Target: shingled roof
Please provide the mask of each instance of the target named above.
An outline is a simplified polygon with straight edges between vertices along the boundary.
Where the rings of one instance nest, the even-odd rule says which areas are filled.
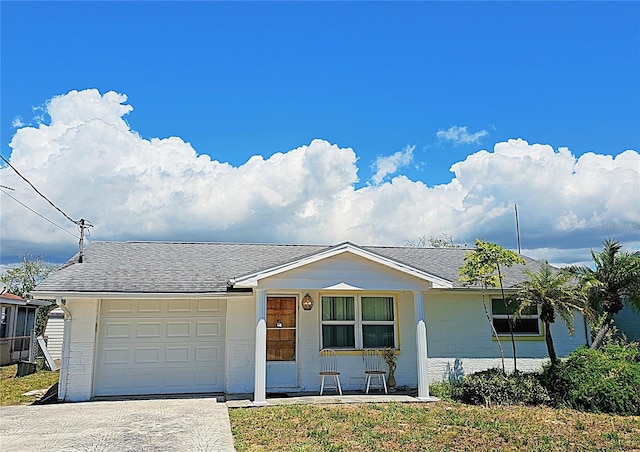
[[[331,248],[331,246],[313,245],[159,242],[92,242],[84,251],[83,263],[79,263],[76,255],[36,287],[34,294],[68,293],[72,292],[143,293],[206,293],[227,292],[228,280],[283,265]],[[452,282],[454,288],[463,288],[459,280],[458,270],[470,250],[459,248],[425,248],[365,246],[360,248]],[[525,269],[536,271],[542,263],[526,257],[526,264],[505,269],[505,287],[509,287],[525,279]]]

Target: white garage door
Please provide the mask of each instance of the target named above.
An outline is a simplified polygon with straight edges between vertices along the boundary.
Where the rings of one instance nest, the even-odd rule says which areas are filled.
[[[142,300],[101,300],[98,339],[98,355],[96,364],[94,384],[94,396],[120,395],[224,392],[225,335],[226,300],[208,299],[175,299],[169,300],[146,299]]]

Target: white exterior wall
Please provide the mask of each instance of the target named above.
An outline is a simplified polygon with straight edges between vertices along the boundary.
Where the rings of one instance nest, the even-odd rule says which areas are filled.
[[[298,377],[298,391],[320,391],[320,369],[319,352],[321,348],[321,312],[320,297],[325,294],[356,294],[370,293],[395,295],[397,303],[397,325],[398,341],[401,351],[396,372],[396,381],[398,386],[407,385],[416,387],[417,383],[415,332],[415,321],[413,295],[409,290],[423,290],[429,286],[428,282],[363,258],[348,254],[336,256],[260,281],[260,288],[267,288],[267,296],[274,294],[297,294],[299,301],[308,290],[314,301],[314,308],[310,311],[304,311],[298,305],[298,348],[297,355]],[[340,372],[340,379],[343,390],[362,390],[365,385],[364,364],[361,357],[361,351],[338,352],[337,365]],[[344,290],[345,287],[359,290]]]
[[[298,342],[297,347],[298,383],[301,391],[319,391],[320,385],[320,378],[318,373],[320,368],[319,353],[321,345],[320,340],[320,325],[321,311],[319,293],[318,291],[308,291],[314,301],[314,305],[311,311],[304,311],[300,306],[298,301],[298,325],[297,332]],[[299,296],[298,300],[301,300],[306,291]],[[345,388],[343,378],[341,378],[342,387]],[[347,380],[345,377],[344,381],[346,384]]]
[[[226,349],[226,378],[225,387],[227,393],[248,393],[253,392],[254,380],[255,348],[255,328],[256,318],[255,309],[256,305],[254,296],[238,297],[229,298],[227,302]]]
[[[68,299],[66,307],[71,313],[72,317],[67,334],[69,334],[69,349],[68,354],[63,354],[62,366],[66,366],[66,376],[65,381],[60,380],[59,394],[64,394],[64,401],[87,401],[92,397],[92,387],[96,346],[96,326],[98,311],[98,299]]]
[[[501,366],[499,348],[493,336],[483,308],[481,294],[465,291],[447,291],[433,290],[425,294],[425,316],[427,328],[430,382],[441,381],[470,374],[478,371]],[[517,370],[528,371],[538,370],[548,358],[546,343],[543,336],[532,338],[520,338],[516,336]],[[583,317],[577,314],[574,323],[575,333],[571,337],[564,323],[559,318],[551,330],[556,352],[559,357],[565,356],[579,346],[586,343]],[[512,345],[509,336],[501,341],[504,350],[506,370],[513,370]],[[490,310],[491,295],[487,295],[487,303]]]
[[[253,382],[255,335],[255,299],[249,299],[231,309],[236,300],[232,300],[228,306],[227,364],[228,379],[227,392],[253,392]],[[315,303],[311,311],[305,311],[300,307],[299,302],[307,291],[296,293],[273,290],[266,295],[298,295],[297,348],[297,376],[298,386],[294,388],[267,388],[268,392],[288,391],[293,389],[304,392],[313,392],[320,391],[320,364],[319,353],[321,346],[321,314],[320,301],[321,291],[308,290]],[[397,385],[416,387],[417,381],[415,327],[413,296],[412,292],[389,292],[397,297],[397,304],[400,322],[398,328],[400,352],[396,374]],[[338,352],[337,364],[340,371],[340,381],[343,390],[362,390],[365,384],[364,365],[360,351]],[[245,317],[241,320],[231,319],[232,315]],[[233,339],[229,335],[235,330],[238,337]],[[249,340],[247,333],[243,335],[239,331],[252,332]]]
[[[629,341],[640,341],[640,315],[632,311],[630,307],[626,306],[619,313],[614,316],[614,324],[619,330],[619,334],[624,334]]]
[[[446,380],[456,372],[461,376],[500,365],[499,351],[484,313],[480,293],[463,290],[428,289],[426,281],[354,256],[341,255],[259,281],[259,289],[265,289],[267,296],[293,295],[298,297],[297,316],[297,387],[280,390],[319,391],[319,351],[321,347],[321,296],[327,294],[388,294],[396,296],[398,345],[400,350],[395,377],[398,386],[417,387],[416,324],[413,291],[422,291],[424,298],[424,315],[427,332],[428,369],[430,382]],[[86,298],[68,300],[66,306],[73,316],[68,333],[70,345],[66,359],[66,373],[61,373],[60,392],[66,401],[82,401],[91,399],[96,349],[96,329],[99,300]],[[226,393],[252,393],[254,389],[256,310],[255,295],[229,297],[227,301],[226,336],[225,389]],[[364,366],[359,351],[341,352],[337,359],[344,390],[360,390],[364,388]],[[517,340],[519,370],[537,370],[548,357],[544,337]],[[582,317],[576,316],[575,333],[572,338],[560,319],[552,328],[557,354],[563,357],[585,342],[585,329]],[[299,304],[307,290],[315,302],[312,311],[303,311]],[[508,339],[502,342],[507,366],[511,366],[511,344]]]
[[[400,349],[400,355],[398,356],[397,365],[395,373],[396,382],[398,387],[402,386],[417,387],[418,383],[417,368],[416,329],[416,324],[414,304],[414,296],[412,292],[404,292],[400,294],[399,305],[399,324],[398,328],[400,341],[399,345]],[[429,356],[429,345],[427,342],[427,356]],[[426,295],[429,292],[422,292]]]

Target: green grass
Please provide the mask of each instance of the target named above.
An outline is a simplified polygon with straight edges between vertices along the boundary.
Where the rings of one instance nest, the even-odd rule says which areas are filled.
[[[567,450],[640,450],[640,416],[624,417],[556,409],[548,407],[501,407],[487,408],[447,402],[430,404],[403,404],[399,403],[346,405],[300,405],[228,410],[237,451],[279,450],[284,451],[317,451],[385,450],[402,451],[433,450],[525,450],[544,451]]]
[[[59,372],[39,371],[33,374],[19,378],[15,378],[17,365],[0,367],[0,406],[13,405],[23,405],[32,403],[40,398],[40,395],[30,396],[23,396],[24,393],[34,390],[42,389],[47,390],[58,381],[59,376]]]

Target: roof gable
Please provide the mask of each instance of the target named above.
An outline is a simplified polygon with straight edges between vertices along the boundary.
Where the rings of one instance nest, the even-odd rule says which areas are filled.
[[[355,256],[383,267],[423,281],[430,287],[441,288],[453,288],[451,282],[411,266],[407,265],[361,247],[349,242],[345,242],[298,259],[236,278],[230,279],[230,285],[237,287],[257,287],[261,281],[289,272],[340,256],[347,255]],[[345,280],[335,284],[343,284],[350,286]]]

